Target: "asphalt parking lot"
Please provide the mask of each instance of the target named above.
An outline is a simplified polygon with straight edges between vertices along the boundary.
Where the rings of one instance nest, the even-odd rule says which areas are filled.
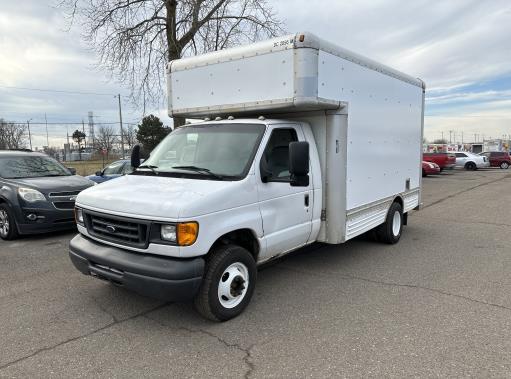
[[[97,376],[120,377],[162,376],[171,377],[408,377],[412,376],[511,377],[511,170],[458,171],[424,179],[423,210],[412,214],[399,245],[387,246],[362,238],[339,246],[313,245],[260,270],[254,298],[243,315],[226,323],[214,323],[201,319],[189,304],[166,304],[142,297],[80,274],[68,260],[67,245],[73,233],[55,234],[0,243],[0,377],[83,377]]]

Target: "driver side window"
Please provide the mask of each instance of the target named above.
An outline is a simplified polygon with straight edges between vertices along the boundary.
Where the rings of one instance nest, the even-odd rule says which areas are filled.
[[[298,141],[296,130],[292,128],[282,128],[273,130],[262,157],[265,162],[267,170],[270,175],[267,181],[276,181],[289,182],[290,178],[289,165],[289,144],[292,142]]]

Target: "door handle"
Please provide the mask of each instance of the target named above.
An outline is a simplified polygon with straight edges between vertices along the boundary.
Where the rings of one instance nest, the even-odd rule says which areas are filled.
[[[305,207],[309,207],[309,194],[305,194],[304,197],[304,201]]]

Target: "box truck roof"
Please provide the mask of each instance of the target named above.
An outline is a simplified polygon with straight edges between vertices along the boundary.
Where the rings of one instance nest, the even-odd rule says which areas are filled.
[[[228,114],[253,116],[264,113],[335,109],[344,104],[346,91],[364,91],[364,83],[380,80],[375,77],[386,77],[390,88],[392,81],[398,81],[409,86],[425,88],[422,81],[323,40],[310,33],[297,33],[248,45],[181,59],[170,62],[167,71],[169,115],[187,117],[211,117]],[[333,97],[331,88],[339,88]]]

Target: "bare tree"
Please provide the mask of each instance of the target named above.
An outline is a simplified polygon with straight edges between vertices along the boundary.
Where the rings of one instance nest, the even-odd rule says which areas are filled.
[[[132,124],[128,124],[128,125],[124,131],[124,139],[130,149],[137,143],[136,131],[133,125]]]
[[[184,56],[217,50],[277,35],[283,32],[282,23],[266,0],[68,0],[59,0],[71,22],[77,20],[82,28],[84,39],[99,56],[99,66],[106,69],[130,88],[133,99],[141,101],[145,108],[146,102],[161,101],[165,80],[164,76],[166,64],[170,61]],[[175,125],[182,125],[183,120],[175,120]]]
[[[106,126],[104,125],[99,128],[95,140],[97,150],[105,151],[107,160],[110,152],[111,152],[114,146],[118,140],[117,135],[116,135],[112,126]]]
[[[27,129],[25,125],[21,124],[17,124],[12,122],[8,122],[0,118],[0,149],[20,149],[26,147],[26,133]]]

